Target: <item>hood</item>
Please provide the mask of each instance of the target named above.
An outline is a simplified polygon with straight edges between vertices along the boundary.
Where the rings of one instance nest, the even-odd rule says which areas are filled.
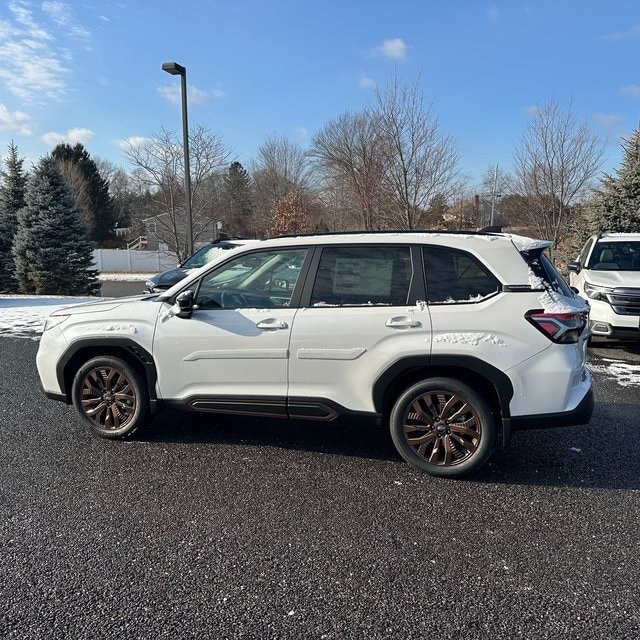
[[[115,309],[122,304],[128,302],[149,300],[152,301],[158,297],[156,293],[136,296],[118,298],[98,299],[94,301],[83,303],[69,305],[61,308],[51,313],[52,316],[69,315],[76,315],[86,313],[91,313],[109,311]]]
[[[189,270],[178,267],[155,275],[148,280],[157,285],[171,286],[184,278],[188,274]]]
[[[592,284],[607,287],[635,287],[640,288],[640,271],[595,270],[591,268],[585,271],[585,279]]]

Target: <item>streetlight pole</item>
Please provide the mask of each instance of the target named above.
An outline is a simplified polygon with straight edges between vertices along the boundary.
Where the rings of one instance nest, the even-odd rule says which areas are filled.
[[[161,65],[163,70],[172,75],[181,75],[181,81],[182,120],[183,128],[184,171],[184,179],[186,204],[187,244],[187,255],[191,255],[193,251],[192,207],[191,206],[191,180],[190,175],[189,152],[188,120],[187,109],[187,99],[186,68],[175,62],[166,62]]]

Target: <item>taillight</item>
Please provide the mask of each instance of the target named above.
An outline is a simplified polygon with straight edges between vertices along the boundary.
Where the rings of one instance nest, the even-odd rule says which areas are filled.
[[[578,342],[582,334],[587,323],[588,316],[588,312],[562,313],[551,313],[533,310],[526,313],[525,318],[553,342],[565,344]]]

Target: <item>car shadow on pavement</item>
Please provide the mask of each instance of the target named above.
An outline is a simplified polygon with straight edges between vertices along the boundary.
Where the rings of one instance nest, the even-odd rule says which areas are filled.
[[[490,466],[494,474],[488,479],[509,484],[516,484],[636,490],[640,489],[640,449],[637,445],[638,431],[637,412],[638,406],[633,403],[597,401],[592,419],[589,425],[515,432],[509,449],[493,457]]]
[[[590,425],[515,432],[507,450],[496,452],[485,466],[469,479],[476,482],[501,484],[591,488],[640,489],[640,447],[628,445],[636,441],[638,427],[628,417],[638,410],[632,404],[599,402]],[[298,421],[291,422],[253,417],[204,414],[167,410],[156,417],[150,425],[136,434],[136,440],[151,443],[197,443],[255,447],[267,447],[394,462],[413,474],[415,470],[404,462],[396,452],[386,427],[354,422],[332,423]]]
[[[186,443],[191,442],[233,445],[263,446],[383,460],[402,460],[396,453],[386,428],[380,425],[346,422],[293,421],[247,416],[197,413],[167,409],[154,418],[151,424],[137,433],[135,439],[150,442],[163,442]]]
[[[626,360],[628,359],[640,361],[640,341],[624,341],[602,338],[591,338],[589,345],[589,354],[600,357],[611,357],[613,358],[620,357]]]

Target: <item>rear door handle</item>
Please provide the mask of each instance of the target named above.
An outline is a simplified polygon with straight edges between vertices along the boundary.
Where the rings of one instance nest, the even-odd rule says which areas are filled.
[[[396,329],[402,329],[422,327],[422,323],[417,319],[406,316],[399,316],[390,318],[386,321],[385,326]]]

